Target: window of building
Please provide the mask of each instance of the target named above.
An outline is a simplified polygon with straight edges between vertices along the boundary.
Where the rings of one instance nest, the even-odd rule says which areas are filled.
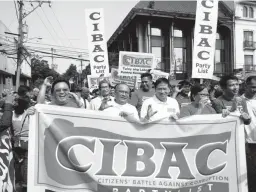
[[[151,28],[151,35],[154,36],[161,36],[161,29],[157,28]]]
[[[164,45],[163,46],[162,34],[162,30],[160,28],[152,27],[151,30],[151,53],[153,53],[155,55],[157,64],[156,68],[160,69],[164,69],[164,65],[162,61],[162,48]]]
[[[251,7],[249,7],[249,18],[254,18],[254,9]]]
[[[244,67],[245,71],[253,71],[251,70],[255,71],[256,67],[254,64],[253,66],[253,55],[244,55]]]
[[[243,17],[248,17],[248,9],[245,5],[243,8]]]
[[[245,65],[248,66],[250,65],[251,67],[253,64],[253,55],[245,55],[244,57]]]
[[[244,47],[252,47],[253,45],[253,31],[244,31]]]
[[[176,73],[182,73],[186,72],[186,38],[184,36],[183,31],[177,28],[174,28],[173,37],[174,42],[173,43],[173,52],[174,50],[173,56],[175,64],[175,69]]]

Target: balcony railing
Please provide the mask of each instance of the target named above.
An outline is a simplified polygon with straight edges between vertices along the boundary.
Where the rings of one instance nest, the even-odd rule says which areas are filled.
[[[256,64],[253,64],[249,65],[245,64],[244,67],[245,72],[247,72],[256,71]]]
[[[256,42],[252,41],[244,41],[244,49],[256,49]]]

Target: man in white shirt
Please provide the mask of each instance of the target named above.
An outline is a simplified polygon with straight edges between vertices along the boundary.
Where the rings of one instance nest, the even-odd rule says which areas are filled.
[[[103,111],[108,113],[114,116],[120,116],[124,117],[128,120],[133,121],[139,121],[139,118],[137,110],[134,106],[128,103],[128,101],[130,93],[130,89],[126,84],[120,83],[121,84],[117,84],[115,88],[115,98],[113,102],[111,104],[111,106],[110,106],[103,110]]]
[[[172,117],[172,118],[177,119],[178,116],[180,112],[179,105],[176,99],[168,97],[169,91],[170,93],[169,83],[167,79],[165,78],[160,78],[156,81],[155,86],[155,96],[144,101],[144,102],[141,109],[141,120],[145,122],[150,122]]]
[[[248,113],[251,118],[251,122],[249,125],[245,125],[245,129],[247,145],[246,151],[247,163],[248,184],[248,188],[250,192],[252,191],[256,191],[255,176],[256,178],[256,163],[255,165],[256,159],[256,76],[251,76],[246,79],[246,87],[245,94],[241,97],[245,99]]]
[[[90,110],[94,110],[98,111],[99,110],[101,111],[111,106],[114,100],[114,98],[110,96],[110,83],[106,80],[105,79],[99,82],[99,89],[100,95],[97,97],[91,100],[89,108]]]
[[[247,138],[246,138],[248,143],[256,143],[256,76],[250,76],[252,77],[248,77],[246,81],[246,87],[245,94],[241,96],[246,101],[248,113],[251,118],[251,122],[250,124],[245,126],[246,130],[246,134]]]

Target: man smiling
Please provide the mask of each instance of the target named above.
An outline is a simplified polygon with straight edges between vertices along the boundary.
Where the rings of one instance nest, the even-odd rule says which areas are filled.
[[[45,96],[47,88],[47,87],[51,87],[52,100],[50,104],[49,102],[49,105],[55,105],[67,107],[72,107],[79,108],[83,107],[83,104],[75,93],[71,93],[70,91],[70,87],[68,82],[62,79],[57,80],[52,83],[54,84],[51,83],[53,79],[52,77],[47,77],[44,81],[43,85],[42,85],[38,96],[37,101],[39,104],[45,104]]]
[[[110,114],[114,116],[122,116],[135,121],[139,121],[138,113],[135,107],[134,106],[129,104],[128,101],[130,93],[130,88],[125,84],[124,84],[120,83],[122,84],[117,84],[115,88],[115,97],[114,102],[111,103],[111,106],[110,106],[102,111],[107,112]]]
[[[160,78],[156,81],[155,86],[155,96],[146,100],[143,104],[141,110],[141,120],[145,122],[149,122],[163,119],[168,117],[172,117],[176,119],[180,112],[179,105],[177,101],[175,99],[168,97],[169,92],[170,92],[168,79],[164,78]]]

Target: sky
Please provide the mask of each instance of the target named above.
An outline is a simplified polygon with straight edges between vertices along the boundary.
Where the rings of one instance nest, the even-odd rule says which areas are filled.
[[[79,54],[84,54],[81,56],[85,59],[89,59],[88,55],[86,55],[87,49],[87,36],[85,20],[85,9],[92,8],[104,8],[105,26],[105,38],[108,40],[132,8],[137,4],[138,0],[132,0],[126,1],[122,0],[112,1],[87,1],[52,1],[50,8],[48,3],[45,3],[25,18],[26,24],[29,26],[26,46],[32,49],[38,49],[49,52],[50,48],[54,46],[58,53],[64,54],[66,53],[74,55],[77,58]],[[0,19],[12,33],[17,33],[18,26],[18,22],[15,9],[14,1],[4,1],[0,0]],[[54,59],[54,63],[58,63],[58,67],[57,71],[60,73],[64,73],[71,63],[77,65],[77,69],[81,69],[80,61],[76,60],[62,59]],[[28,1],[27,1],[24,6],[27,13],[33,8]],[[50,57],[43,57],[42,59],[47,60],[51,66],[52,61]],[[88,63],[84,61],[83,70]],[[34,7],[36,7],[38,3],[37,2],[33,2]],[[47,44],[49,45],[42,45]]]

